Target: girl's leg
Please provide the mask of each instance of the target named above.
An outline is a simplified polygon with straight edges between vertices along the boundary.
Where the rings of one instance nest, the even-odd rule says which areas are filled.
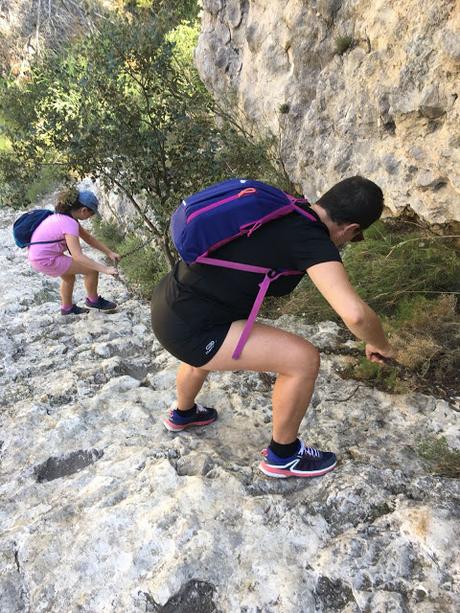
[[[91,269],[84,265],[72,261],[71,265],[64,275],[60,276],[63,279],[68,276],[73,276],[75,283],[75,274],[80,274],[84,275],[84,282],[88,297],[94,298],[98,296],[97,292],[99,273],[96,271]]]
[[[73,303],[73,292],[75,281],[75,274],[67,273],[61,276],[61,285],[60,289],[61,301],[61,305],[64,307],[70,307]]]
[[[84,282],[87,294],[88,297],[93,300],[96,300],[98,295],[98,285],[99,273],[93,270],[84,275]]]

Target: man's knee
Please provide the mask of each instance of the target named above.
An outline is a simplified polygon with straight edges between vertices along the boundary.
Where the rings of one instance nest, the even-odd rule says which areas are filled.
[[[316,347],[309,343],[305,343],[300,350],[297,360],[296,370],[299,375],[310,379],[314,379],[318,376],[320,365],[320,352]]]
[[[190,366],[191,367],[193,376],[198,377],[196,378],[205,377],[209,374],[208,373],[210,372],[202,368]]]

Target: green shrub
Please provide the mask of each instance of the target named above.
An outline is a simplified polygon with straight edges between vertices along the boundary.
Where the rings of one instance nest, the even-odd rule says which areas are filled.
[[[106,244],[112,249],[117,250],[125,237],[125,235],[117,223],[104,221],[99,217],[95,216],[92,220],[92,225],[94,232],[100,240]]]
[[[363,357],[353,362],[340,373],[343,378],[350,378],[366,382],[381,390],[392,393],[403,393],[409,391],[410,385],[405,381],[401,379],[398,367],[392,366],[381,366],[368,360]]]
[[[429,391],[435,386],[441,386],[448,397],[458,390],[458,372],[460,368],[460,331],[457,309],[458,280],[460,276],[460,259],[454,242],[423,229],[414,230],[403,220],[378,222],[367,231],[365,241],[347,247],[343,254],[343,261],[353,285],[362,298],[382,317],[384,327],[398,353],[399,368],[382,368],[363,359],[354,358],[343,374],[372,384],[387,391],[400,392],[410,388]],[[306,276],[291,295],[282,300],[267,300],[262,314],[266,317],[278,317],[284,313],[306,318],[311,323],[327,319],[340,320]]]
[[[450,449],[444,436],[438,438],[433,436],[426,438],[418,444],[416,451],[419,456],[426,462],[431,472],[440,476],[455,478],[460,478],[460,451]]]
[[[155,249],[145,236],[139,234],[134,231],[123,233],[117,224],[103,221],[99,219],[93,219],[93,231],[96,237],[122,256],[119,268],[130,288],[134,290],[139,296],[145,299],[149,299],[154,288],[166,271],[164,259],[159,250]]]
[[[348,35],[343,35],[345,36],[340,36],[336,37],[335,42],[336,52],[340,55],[342,55],[353,45],[354,41],[353,37]]]
[[[34,202],[39,199],[42,198],[52,191],[58,189],[61,183],[62,177],[59,171],[56,167],[49,166],[47,167],[42,167],[40,170],[39,176],[27,186],[26,191],[27,200]]]
[[[125,238],[119,249],[120,256],[126,253],[130,254],[120,261],[119,267],[132,288],[144,299],[150,299],[153,289],[167,271],[164,260],[160,252],[151,245],[145,245],[145,239],[132,235]]]
[[[362,298],[380,314],[391,316],[397,315],[402,304],[409,304],[415,298],[421,297],[429,302],[444,292],[453,292],[458,290],[458,280],[460,276],[460,258],[453,242],[438,236],[428,234],[423,231],[407,232],[404,224],[378,222],[366,232],[366,240],[346,247],[342,257],[344,265],[354,287]],[[312,322],[326,318],[336,318],[335,314],[320,296],[311,282],[306,277],[298,287],[283,303],[283,312],[295,315],[306,316]]]

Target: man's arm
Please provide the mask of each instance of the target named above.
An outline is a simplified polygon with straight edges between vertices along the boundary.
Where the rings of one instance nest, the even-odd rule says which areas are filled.
[[[386,337],[379,319],[375,312],[361,299],[351,284],[343,265],[339,262],[332,261],[317,264],[308,268],[307,272],[312,281],[326,300],[343,321],[352,333],[360,339],[366,342],[366,355],[370,360],[382,363],[384,361],[378,358],[378,354],[385,357],[392,357],[393,351]]]

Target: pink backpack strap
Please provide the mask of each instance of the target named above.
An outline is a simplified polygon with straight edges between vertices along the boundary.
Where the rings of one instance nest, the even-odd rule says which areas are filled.
[[[206,257],[201,255],[195,262],[200,263],[249,272],[260,273],[265,275],[262,281],[259,285],[259,290],[238,342],[232,355],[232,359],[238,359],[247,341],[261,306],[269,287],[272,282],[282,276],[298,274],[304,274],[299,271],[286,271],[280,272],[263,267]]]
[[[223,260],[215,258],[211,258],[206,256],[199,256],[195,261],[195,263],[199,263],[232,269],[236,270],[240,270],[248,272],[260,273],[265,274],[271,270],[269,268],[246,264],[239,263],[231,261]]]
[[[296,198],[290,194],[286,194],[289,200],[292,207],[298,212],[312,221],[317,222],[317,218],[313,215],[296,204],[299,202],[300,203],[309,204],[307,200],[306,199],[302,199]]]
[[[297,271],[286,271],[280,272],[263,267],[212,258],[205,256],[199,256],[194,262],[237,270],[262,274],[265,275],[262,281],[259,285],[259,290],[247,320],[232,356],[235,360],[239,358],[248,339],[254,323],[269,287],[272,282],[282,276],[298,274],[303,274],[303,272]],[[295,203],[299,202],[309,203],[304,199],[298,199],[291,195],[286,194],[293,209],[309,219],[316,222],[317,220],[312,214],[306,211]]]

